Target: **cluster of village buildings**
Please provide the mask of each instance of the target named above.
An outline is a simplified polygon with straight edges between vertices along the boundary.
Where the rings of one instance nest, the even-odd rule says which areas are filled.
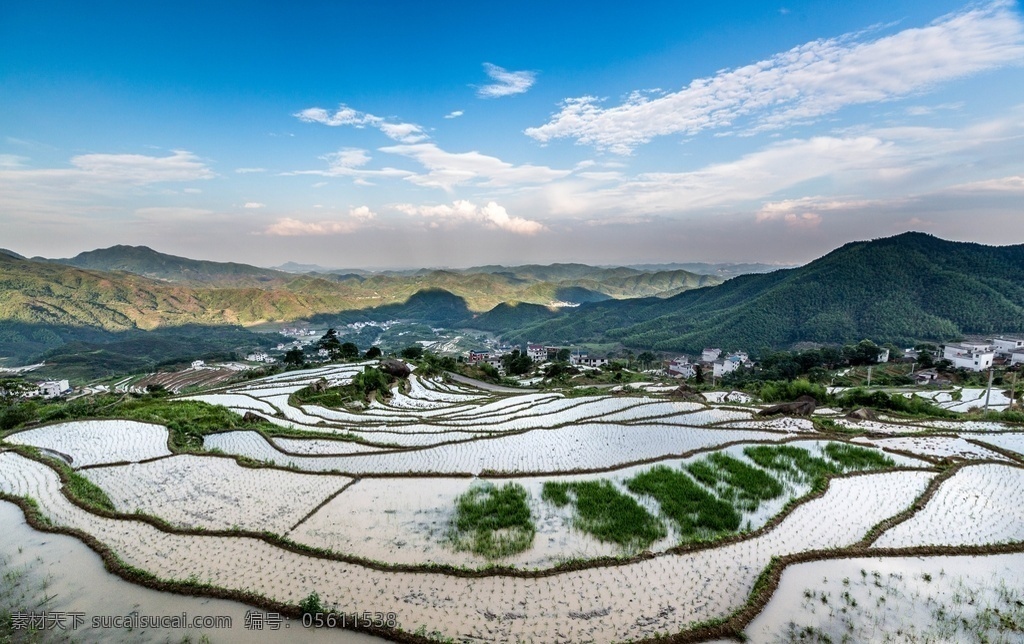
[[[994,366],[1011,366],[1024,364],[1024,337],[1010,337],[1000,336],[979,341],[968,341],[943,345],[940,359],[948,360],[953,368],[979,372],[988,370]],[[720,348],[704,348],[699,357],[682,355],[662,362],[661,369],[664,374],[675,378],[688,379],[696,377],[698,370],[706,377],[717,379],[740,368],[749,368],[755,366],[745,351],[737,351],[723,354]],[[69,394],[73,390],[67,379],[37,382],[35,387],[20,393],[25,397],[55,398]],[[520,348],[507,345],[498,345],[492,350],[470,351],[467,358],[470,364],[487,363],[504,372],[502,358]],[[525,354],[536,364],[554,361],[567,347],[527,343]],[[593,356],[579,350],[568,349],[568,364],[583,368],[597,368],[607,365],[610,361],[608,357]],[[314,331],[297,328],[282,330],[282,334],[299,339],[277,345],[277,351],[285,351],[294,347],[305,348],[314,342],[309,336],[319,335]],[[919,384],[933,384],[943,379],[935,369],[926,369],[916,373]],[[246,361],[268,364],[277,363],[277,358],[263,351],[255,351],[245,356]],[[903,360],[917,360],[919,352],[909,349],[904,352]],[[890,360],[889,350],[883,348],[878,357],[879,364]],[[192,361],[191,368],[195,370],[208,368],[202,360]],[[326,360],[329,356],[327,349],[319,349],[315,359]],[[371,324],[379,327],[381,323],[353,323],[357,325]]]
[[[1024,338],[999,336],[982,342],[967,342],[944,345],[942,358],[951,362],[954,368],[961,368],[973,371],[984,371],[996,365],[1011,365],[1024,364]]]

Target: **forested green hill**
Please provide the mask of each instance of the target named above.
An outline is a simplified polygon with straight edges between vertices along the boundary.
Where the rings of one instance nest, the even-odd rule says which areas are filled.
[[[759,275],[743,275],[716,287],[689,291],[667,299],[643,299],[598,303],[564,311],[556,318],[531,324],[508,335],[513,339],[531,339],[553,343],[617,341],[633,348],[695,352],[708,345],[739,348],[784,347],[802,341],[833,343],[857,341],[864,338],[905,344],[920,339],[942,340],[968,333],[1024,331],[1024,245],[995,247],[947,241],[921,233],[908,233],[889,238],[849,244],[803,267]]]

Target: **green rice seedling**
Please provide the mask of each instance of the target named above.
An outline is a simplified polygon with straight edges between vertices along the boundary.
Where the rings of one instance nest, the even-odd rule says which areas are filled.
[[[824,448],[825,454],[832,460],[839,464],[845,471],[856,470],[867,470],[882,469],[895,466],[894,461],[883,453],[874,450],[845,443],[827,443]]]
[[[489,558],[500,558],[524,551],[532,545],[536,530],[532,519],[528,502],[529,495],[522,485],[510,482],[500,488],[488,483],[472,487],[456,500],[456,514],[453,520],[451,536],[456,549],[468,550]]]
[[[626,482],[627,487],[632,493],[649,495],[658,501],[664,514],[679,526],[682,539],[686,541],[710,538],[738,530],[742,517],[731,504],[717,498],[701,487],[683,472],[661,465],[638,475]]]
[[[840,473],[840,469],[837,465],[822,458],[814,456],[806,449],[787,445],[757,445],[744,448],[744,454],[758,465],[766,469],[777,471],[798,482],[820,482],[828,475]]]
[[[763,470],[751,466],[727,454],[716,452],[702,460],[690,464],[685,468],[695,479],[715,490],[719,497],[731,501],[744,511],[755,512],[762,501],[778,498],[784,491],[783,485],[775,478]]]
[[[559,507],[563,507],[571,502],[575,505],[576,515],[574,519],[574,526],[592,535],[602,541],[614,543],[626,549],[641,549],[666,536],[667,532],[662,522],[652,515],[631,497],[621,492],[608,480],[570,482],[545,482],[541,498]]]

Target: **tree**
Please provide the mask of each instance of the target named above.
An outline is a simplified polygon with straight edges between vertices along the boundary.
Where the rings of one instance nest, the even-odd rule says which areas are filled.
[[[341,358],[341,349],[342,345],[334,328],[330,328],[317,343],[317,348],[327,350],[330,360],[336,360]]]
[[[351,360],[358,358],[360,354],[358,346],[351,342],[345,342],[339,346],[339,354],[342,359]]]
[[[400,354],[402,358],[409,360],[419,359],[423,354],[423,350],[422,346],[414,345],[402,349]]]
[[[373,346],[368,349],[364,355],[365,359],[376,359],[381,357],[382,353],[381,348]]]
[[[513,375],[521,375],[529,372],[532,367],[533,363],[532,359],[528,355],[522,354],[516,349],[510,353],[501,357],[502,363],[507,373]]]
[[[373,391],[377,391],[384,396],[389,396],[391,392],[389,387],[390,381],[387,375],[382,371],[373,367],[366,367],[363,372],[356,375],[353,379],[353,386],[363,392],[364,394],[368,394]]]
[[[637,358],[643,369],[649,368],[651,364],[656,360],[656,356],[649,351],[641,352]]]
[[[872,365],[877,363],[881,348],[869,340],[863,340],[856,345],[848,345],[843,348],[843,354],[852,366],[859,366]]]
[[[571,350],[567,348],[563,348],[558,350],[555,357],[556,361],[561,362],[569,362],[571,357]]]
[[[695,365],[694,370],[695,375],[694,378],[695,383],[699,384],[703,384],[705,381],[703,366],[699,365]]]
[[[305,362],[305,355],[303,349],[299,347],[293,347],[286,352],[283,358],[284,365],[301,367]]]

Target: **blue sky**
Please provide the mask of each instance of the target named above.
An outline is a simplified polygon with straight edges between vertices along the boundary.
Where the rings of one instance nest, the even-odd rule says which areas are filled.
[[[997,244],[1024,243],[1024,17],[1018,2],[893,2],[882,3],[787,2],[779,3],[595,2],[585,12],[555,3],[310,2],[296,9],[276,3],[5,3],[0,10],[0,245],[28,255],[63,256],[114,244],[139,244],[192,257],[273,265],[290,260],[339,267],[466,266],[475,264],[574,261],[603,264],[691,261],[805,262],[851,240],[922,230],[951,239]]]

